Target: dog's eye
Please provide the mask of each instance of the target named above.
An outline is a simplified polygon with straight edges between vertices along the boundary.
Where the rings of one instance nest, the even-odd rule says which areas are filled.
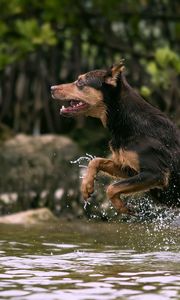
[[[83,80],[82,79],[78,79],[76,83],[76,86],[79,88],[83,88],[85,84]]]

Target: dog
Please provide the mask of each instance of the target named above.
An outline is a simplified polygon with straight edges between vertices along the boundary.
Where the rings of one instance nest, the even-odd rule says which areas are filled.
[[[67,104],[60,109],[60,114],[64,116],[69,116],[84,115],[99,118],[104,126],[108,128],[111,134],[110,148],[113,156],[110,159],[97,157],[89,162],[86,174],[82,181],[81,191],[85,201],[94,193],[94,181],[98,172],[102,171],[120,180],[108,186],[107,191],[107,195],[118,213],[130,214],[134,214],[134,210],[126,205],[125,200],[120,196],[132,194],[139,192],[148,192],[155,200],[164,204],[170,207],[176,207],[180,206],[180,130],[171,122],[169,118],[158,109],[147,102],[130,86],[126,79],[124,63],[122,61],[118,64],[114,65],[110,68],[103,70],[94,70],[79,76],[77,80],[71,83],[56,85],[51,87],[51,92],[54,99],[60,100]]]

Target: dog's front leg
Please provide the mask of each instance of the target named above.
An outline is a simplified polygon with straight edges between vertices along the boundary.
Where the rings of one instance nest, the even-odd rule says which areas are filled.
[[[96,176],[99,171],[102,171],[110,175],[111,176],[117,177],[121,177],[126,178],[127,176],[126,172],[121,169],[120,166],[116,165],[113,161],[109,159],[100,158],[96,158],[92,160],[89,163],[86,174],[85,175],[82,182],[81,189],[84,200],[87,200],[91,195],[94,191],[94,181]]]

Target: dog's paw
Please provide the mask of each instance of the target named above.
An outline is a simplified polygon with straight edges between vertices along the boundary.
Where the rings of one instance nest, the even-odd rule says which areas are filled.
[[[84,178],[82,182],[81,189],[82,195],[84,199],[85,200],[86,200],[93,194],[94,190],[94,179],[90,179]]]

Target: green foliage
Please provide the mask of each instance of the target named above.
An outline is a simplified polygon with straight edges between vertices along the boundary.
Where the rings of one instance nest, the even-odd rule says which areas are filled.
[[[25,21],[21,20],[17,20],[15,24],[17,32],[24,41],[30,41],[31,43],[31,45],[40,45],[42,44],[53,45],[56,43],[56,39],[55,38],[54,33],[51,29],[51,27],[49,23],[45,23],[40,26],[39,25],[36,19],[30,19]]]
[[[180,96],[179,89],[180,62],[180,56],[168,46],[163,46],[165,47],[160,47],[156,49],[153,56],[155,58],[148,61],[143,61],[143,65],[148,75],[148,86],[144,85],[140,88],[140,91],[143,96],[153,102],[154,105],[158,106],[167,113],[173,117],[176,123],[180,126],[180,113],[179,100]]]
[[[155,60],[159,66],[163,69],[167,68],[168,66],[172,66],[179,74],[180,72],[180,56],[169,48],[170,47],[163,47],[165,48],[160,48],[156,50],[155,55]]]
[[[24,14],[28,12],[31,8],[32,10],[37,9],[37,5],[31,1],[13,0],[8,3],[7,12],[4,8],[7,2],[2,1],[0,5],[2,17],[2,19],[0,22],[0,69],[2,69],[8,64],[10,64],[20,59],[29,53],[35,51],[40,47],[54,46],[57,42],[56,34],[52,27],[51,23],[45,20],[44,21],[36,17],[30,17],[24,18]],[[28,4],[30,7],[29,9]]]
[[[49,23],[45,23],[40,26],[35,18],[23,21],[24,20],[17,20],[15,24],[16,28],[16,31],[20,38],[17,42],[17,40],[14,41],[14,45],[17,50],[18,45],[19,47],[20,54],[21,54],[35,50],[38,46],[43,45],[43,46],[47,45],[52,46],[56,44],[56,40],[55,35],[51,28],[51,26]]]
[[[154,60],[152,60],[145,65],[146,70],[150,77],[151,82],[152,86],[161,88],[167,90],[171,84],[173,79],[177,77],[180,73],[180,56],[175,52],[168,47],[166,46],[161,48],[157,48],[154,54]],[[148,88],[144,86],[145,87],[141,88],[142,92],[142,93],[145,97],[145,93],[148,97],[150,93],[150,92],[149,88]]]

